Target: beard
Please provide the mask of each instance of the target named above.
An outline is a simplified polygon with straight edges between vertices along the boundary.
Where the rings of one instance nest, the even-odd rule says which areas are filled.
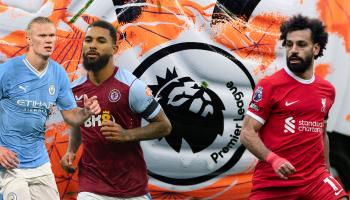
[[[287,57],[287,65],[290,70],[295,73],[303,73],[311,67],[313,56],[311,55],[306,56],[304,60],[301,58],[295,55],[291,55],[293,56]],[[292,58],[293,60],[297,59],[301,62],[299,63],[291,63]]]
[[[83,55],[83,65],[86,70],[89,71],[97,72],[106,67],[109,61],[110,57],[110,55],[105,54],[100,56],[94,60],[89,60],[89,59],[85,53]]]

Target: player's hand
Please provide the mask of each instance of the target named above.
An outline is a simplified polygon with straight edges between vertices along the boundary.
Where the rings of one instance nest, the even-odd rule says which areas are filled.
[[[131,138],[130,138],[129,134],[126,133],[126,129],[122,128],[119,124],[111,121],[105,121],[102,123],[102,127],[100,130],[102,134],[106,139],[107,140],[115,142],[125,142],[130,141]]]
[[[275,172],[280,178],[284,179],[288,179],[288,177],[296,172],[296,170],[292,164],[287,160],[281,157],[280,157],[272,152],[271,152],[267,155],[266,160],[266,162],[270,163],[272,166]]]
[[[4,168],[9,169],[17,168],[19,161],[16,154],[10,150],[4,147],[1,147],[0,145],[0,163]]]
[[[91,115],[95,114],[99,114],[101,110],[100,106],[97,99],[97,96],[93,96],[89,98],[88,97],[85,93],[84,96],[84,108],[87,113],[87,114]]]
[[[74,172],[76,168],[76,167],[73,166],[73,163],[76,157],[76,154],[75,153],[67,152],[62,158],[60,162],[61,165],[64,170],[69,173],[74,173]]]

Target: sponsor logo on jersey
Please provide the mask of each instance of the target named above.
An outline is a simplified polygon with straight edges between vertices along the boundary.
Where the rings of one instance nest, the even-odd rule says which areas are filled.
[[[20,90],[21,89],[25,94],[27,91],[27,87],[23,85],[20,85],[18,86]]]
[[[109,92],[109,96],[108,97],[110,102],[116,102],[120,99],[121,95],[120,91],[116,89],[114,89]]]
[[[17,105],[24,108],[23,110],[27,112],[49,112],[55,104],[54,102],[45,102],[38,100],[24,100],[20,99],[16,101]]]
[[[260,86],[258,86],[258,87],[254,93],[253,97],[253,101],[257,102],[261,101],[263,93],[263,88]]]
[[[289,117],[285,119],[285,123],[284,128],[285,128],[284,132],[286,133],[290,132],[291,133],[295,133],[295,119],[294,121],[293,117]]]
[[[293,135],[296,131],[307,133],[323,133],[323,129],[324,125],[323,122],[312,121],[302,120],[296,121],[293,117],[289,117],[285,119],[284,130],[285,133],[293,133]]]
[[[92,127],[98,127],[102,126],[102,122],[106,121],[110,121],[115,122],[115,118],[110,113],[110,111],[102,111],[102,114],[97,115],[93,115],[84,122],[84,126],[87,128]]]
[[[55,93],[55,85],[54,84],[50,84],[49,87],[49,93],[50,95],[54,95]]]
[[[326,112],[326,98],[322,98],[321,101],[322,107],[321,108],[321,112]]]
[[[78,95],[74,95],[75,99],[77,102],[81,102],[83,98],[83,95],[77,96]]]
[[[289,102],[287,101],[285,102],[285,106],[287,106],[287,107],[292,105],[298,102],[300,100],[296,100],[296,101]]]
[[[260,111],[260,107],[254,103],[252,101],[249,106],[249,108],[250,108],[256,111]]]

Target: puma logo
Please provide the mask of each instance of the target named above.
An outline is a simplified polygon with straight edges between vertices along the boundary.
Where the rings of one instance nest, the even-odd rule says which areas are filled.
[[[26,92],[26,87],[24,86],[19,85],[19,87],[18,85],[19,89],[23,90],[25,94],[27,91]]]

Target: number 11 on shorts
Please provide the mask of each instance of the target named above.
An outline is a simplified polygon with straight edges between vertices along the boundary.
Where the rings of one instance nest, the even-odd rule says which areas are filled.
[[[337,185],[339,186],[339,184],[336,179],[333,178],[335,177],[329,176],[327,177],[322,181],[325,183],[329,184],[335,192],[335,194],[334,192],[335,196],[338,196],[341,192],[343,190],[342,188],[338,188]]]

